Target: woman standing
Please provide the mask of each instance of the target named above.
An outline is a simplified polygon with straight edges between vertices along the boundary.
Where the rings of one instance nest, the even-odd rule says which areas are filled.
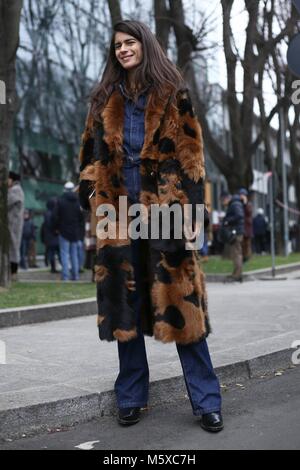
[[[216,432],[223,428],[219,382],[214,372],[205,339],[210,332],[204,277],[199,267],[196,251],[186,249],[184,241],[173,238],[160,240],[139,238],[135,239],[124,233],[124,215],[119,207],[119,196],[126,196],[129,204],[140,203],[151,212],[153,204],[164,204],[182,207],[186,204],[194,205],[203,203],[204,166],[201,130],[181,75],[164,53],[155,37],[145,24],[135,21],[122,21],[115,25],[106,66],[102,78],[93,91],[80,153],[80,196],[82,207],[89,209],[89,198],[94,197],[97,209],[103,204],[110,204],[116,212],[114,237],[105,238],[97,234],[97,261],[95,266],[97,289],[99,335],[101,340],[117,340],[120,368],[115,384],[119,423],[126,425],[137,423],[140,418],[140,409],[148,405],[149,372],[143,334],[152,335],[159,341],[176,343],[194,416],[201,416],[200,424],[205,430]],[[105,217],[97,212],[99,222]],[[126,211],[126,221],[132,220]]]

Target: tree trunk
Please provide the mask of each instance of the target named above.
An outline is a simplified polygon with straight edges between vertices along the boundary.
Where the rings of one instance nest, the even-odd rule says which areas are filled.
[[[108,0],[108,4],[110,13],[112,26],[116,23],[122,20],[122,15],[121,11],[120,4],[119,0]]]
[[[235,48],[233,32],[231,27],[233,0],[221,0],[223,15],[223,44],[227,73],[227,87],[225,99],[229,115],[230,127],[231,151],[222,148],[209,126],[204,99],[200,97],[192,60],[193,45],[195,40],[193,33],[185,24],[183,0],[169,0],[170,10],[170,16],[174,29],[178,51],[178,65],[182,70],[185,78],[191,90],[196,112],[202,127],[205,145],[215,165],[226,178],[230,192],[234,193],[240,187],[249,188],[253,182],[252,157],[266,133],[261,133],[253,142],[254,108],[254,103],[256,88],[255,76],[264,70],[268,58],[278,43],[285,37],[295,21],[292,17],[288,19],[286,27],[276,35],[269,25],[269,38],[261,37],[258,29],[259,17],[259,3],[251,0],[245,0],[245,7],[248,14],[248,22],[246,30],[246,39],[244,49],[244,56],[241,62],[243,70],[243,99],[239,102],[236,80],[237,65],[240,60],[239,55]],[[264,124],[266,129],[269,127],[271,119],[278,109],[279,105],[274,108],[266,119]],[[273,8],[271,12],[266,11],[266,16],[273,21],[276,13],[273,1]],[[262,44],[259,55],[255,56],[255,47],[260,39]]]
[[[22,5],[22,0],[0,0],[0,80],[6,84],[6,95],[5,104],[0,104],[0,127],[1,131],[0,136],[0,225],[1,229],[0,234],[0,286],[5,287],[9,286],[9,239],[7,209],[7,180],[9,153],[9,147],[14,115],[16,108],[16,104],[17,98],[15,88],[15,61],[19,38],[19,28],[20,16]]]
[[[168,48],[170,28],[171,24],[169,21],[169,12],[167,8],[165,0],[154,0],[154,10],[156,30],[156,36],[161,45],[166,52]]]

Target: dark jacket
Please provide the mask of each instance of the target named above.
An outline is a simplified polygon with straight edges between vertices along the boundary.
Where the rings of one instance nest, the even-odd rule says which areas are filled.
[[[80,238],[80,229],[82,222],[83,218],[83,214],[81,210],[78,197],[76,193],[70,192],[64,192],[62,196],[59,198],[56,206],[53,213],[53,220],[54,228],[58,231],[60,235],[69,241],[72,242],[78,241]]]
[[[228,206],[227,211],[223,223],[224,225],[228,225],[232,228],[236,230],[238,236],[239,235],[244,234],[244,209],[242,201],[240,199],[239,195],[234,195],[231,200]]]
[[[262,214],[259,214],[255,216],[253,220],[253,228],[254,236],[259,235],[265,235],[267,230],[267,224],[265,218]]]
[[[59,243],[58,242],[58,236],[55,229],[54,224],[53,217],[54,211],[56,204],[56,198],[50,198],[52,199],[48,200],[46,206],[47,206],[47,210],[45,214],[44,215],[44,221],[42,225],[41,234],[41,238],[43,243],[48,247],[57,247]]]
[[[28,240],[33,240],[36,238],[35,233],[35,227],[32,219],[30,218],[26,219],[24,219],[23,230],[22,234],[22,238]]]

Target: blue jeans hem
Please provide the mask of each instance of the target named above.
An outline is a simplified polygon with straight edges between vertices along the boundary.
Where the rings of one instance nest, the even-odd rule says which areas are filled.
[[[202,416],[202,415],[215,412],[215,413],[219,413],[221,412],[220,408],[215,408],[217,407],[205,410],[193,410],[194,417],[195,416]]]
[[[118,404],[118,408],[124,408],[141,407],[139,408],[147,407],[147,403],[137,402],[131,402],[127,403],[122,403]]]

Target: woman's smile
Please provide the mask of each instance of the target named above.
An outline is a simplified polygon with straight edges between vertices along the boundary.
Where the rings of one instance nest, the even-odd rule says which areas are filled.
[[[132,57],[134,56],[132,55],[128,55],[130,56],[121,57],[122,62],[123,61],[127,61]]]

